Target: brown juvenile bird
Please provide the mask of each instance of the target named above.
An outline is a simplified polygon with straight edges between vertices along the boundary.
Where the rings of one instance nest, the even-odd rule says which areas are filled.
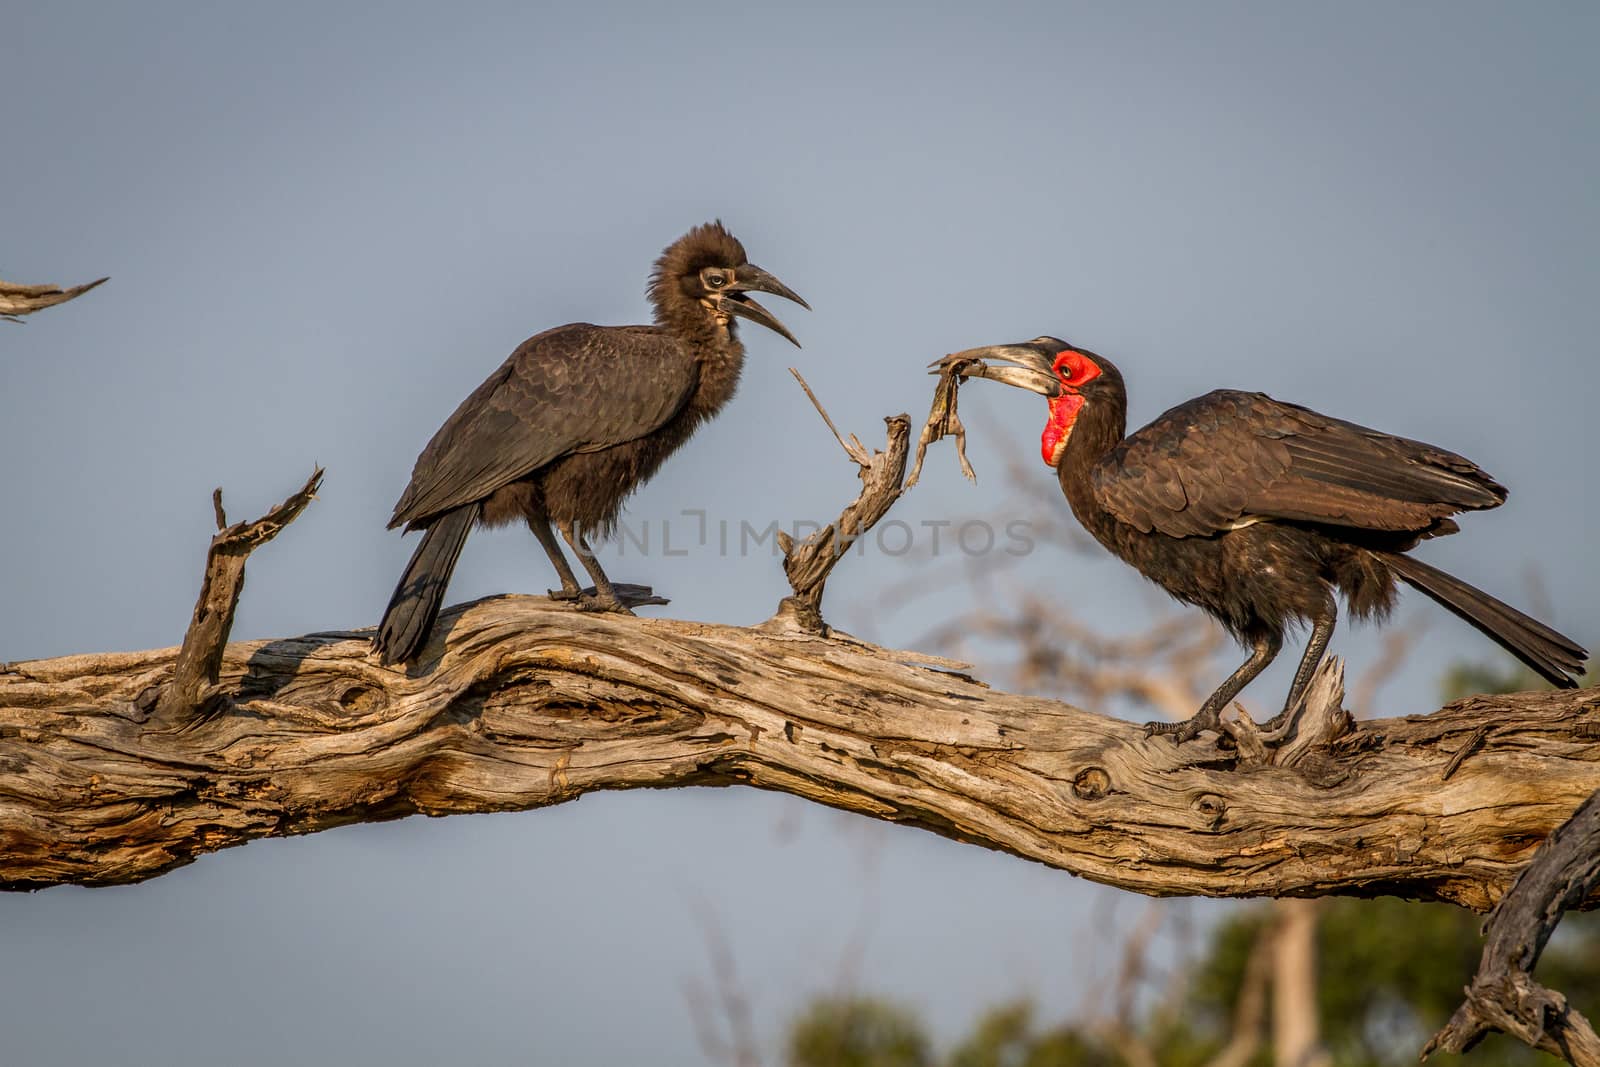
[[[631,614],[593,555],[586,537],[610,533],[625,498],[732,397],[745,356],[733,319],[748,318],[799,344],[780,321],[748,295],[752,291],[772,293],[809,307],[799,296],[761,268],[749,264],[743,246],[718,221],[697,227],[669,246],[656,262],[648,287],[655,325],[603,327],[581,322],[547,330],[522,343],[452,414],[421,453],[388,527],[426,531],[385,611],[374,642],[383,663],[413,660],[427,640],[461,548],[473,526],[526,521],[554,565],[562,586],[551,597],[577,601],[580,608]],[[550,528],[553,521],[594,581],[593,590],[581,590]]]
[[[1342,594],[1353,617],[1385,617],[1395,602],[1397,578],[1407,582],[1491,638],[1540,675],[1559,687],[1575,687],[1588,653],[1575,642],[1480,590],[1404,554],[1423,539],[1458,532],[1452,513],[1498,507],[1508,493],[1475,464],[1446,450],[1359,426],[1257,393],[1221,389],[1182,403],[1125,438],[1127,394],[1121,374],[1109,360],[1046,335],[1025,343],[974,348],[945,358],[964,376],[984,377],[1043,394],[1050,411],[1042,437],[1042,458],[1054,469],[1075,516],[1098,542],[1175,596],[1208,612],[1252,653],[1187,722],[1151,724],[1150,733],[1171,733],[1179,743],[1219,726],[1220,712],[1276,657],[1290,623],[1310,623],[1311,637],[1275,726],[1293,711],[1327,647],[1336,621],[1335,589]]]

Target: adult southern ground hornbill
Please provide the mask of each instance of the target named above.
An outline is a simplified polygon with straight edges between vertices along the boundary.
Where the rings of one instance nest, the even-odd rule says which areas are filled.
[[[624,499],[733,396],[745,355],[733,318],[748,318],[799,344],[781,322],[747,294],[755,290],[809,305],[772,275],[748,262],[744,248],[718,221],[697,227],[668,247],[657,261],[648,286],[655,325],[607,327],[578,323],[550,329],[527,340],[457,408],[421,453],[388,527],[426,531],[386,609],[374,642],[383,662],[411,661],[426,642],[460,551],[473,525],[526,521],[552,561],[562,585],[553,597],[575,600],[584,609],[630,613],[588,547],[587,535],[611,530]],[[595,582],[593,592],[581,590],[550,528],[553,521]]]
[[[1049,400],[1041,448],[1078,520],[1101,544],[1182,601],[1202,607],[1253,652],[1184,724],[1151,723],[1150,732],[1171,734],[1180,742],[1219,725],[1219,714],[1279,653],[1288,624],[1308,622],[1313,631],[1276,725],[1294,709],[1327,647],[1336,620],[1335,589],[1355,617],[1384,617],[1393,606],[1399,577],[1480,630],[1556,686],[1574,687],[1588,653],[1563,635],[1468,584],[1404,554],[1422,539],[1457,532],[1452,513],[1497,507],[1507,491],[1469,460],[1442,449],[1359,426],[1257,393],[1217,390],[1174,407],[1126,438],[1126,391],[1120,371],[1105,358],[1047,335],[1026,343],[973,348],[944,358],[942,365],[1040,393]]]

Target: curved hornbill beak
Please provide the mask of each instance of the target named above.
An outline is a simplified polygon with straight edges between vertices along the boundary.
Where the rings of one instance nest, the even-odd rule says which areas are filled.
[[[1066,345],[1052,338],[1040,338],[1029,342],[977,347],[948,355],[929,365],[941,374],[954,365],[954,372],[963,378],[982,377],[1025,389],[1050,397],[1060,396],[1061,388],[1052,364],[1056,353]],[[990,361],[1002,363],[994,366]]]
[[[782,323],[764,307],[746,294],[749,290],[770,293],[792,301],[809,310],[809,304],[796,293],[766,271],[758,267],[747,264],[736,268],[732,282],[718,296],[718,309],[732,315],[748,319],[776,332],[800,348],[800,343]]]

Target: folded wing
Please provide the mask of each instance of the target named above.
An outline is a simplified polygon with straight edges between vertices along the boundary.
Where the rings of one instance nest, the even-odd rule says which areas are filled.
[[[558,327],[527,340],[455,410],[418,457],[410,482],[396,506],[389,526],[412,528],[438,514],[478,500],[567,454],[611,447],[651,433],[681,411],[698,382],[698,367],[673,338],[652,327],[602,327],[582,323]]]
[[[1496,507],[1506,499],[1506,490],[1469,460],[1445,450],[1350,423],[1256,393],[1220,389],[1173,408],[1127,438],[1096,466],[1091,476],[1096,497],[1119,520],[1145,532],[1154,531],[1177,537],[1213,535],[1248,522],[1277,519],[1372,530],[1425,532],[1439,527],[1442,519],[1461,511]]]

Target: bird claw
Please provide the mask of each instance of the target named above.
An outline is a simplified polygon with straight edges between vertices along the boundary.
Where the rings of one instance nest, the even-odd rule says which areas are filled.
[[[1202,732],[1208,730],[1221,734],[1220,713],[1214,709],[1203,709],[1189,719],[1179,723],[1160,721],[1149,722],[1145,726],[1145,737],[1166,736],[1171,738],[1174,744],[1181,744],[1194,739]]]
[[[650,586],[627,583],[613,583],[611,595],[603,595],[593,586],[578,590],[549,590],[550,599],[559,602],[571,602],[578,610],[588,612],[634,615],[632,608],[647,605],[665,605],[670,603],[670,599],[655,595]]]
[[[613,583],[613,588],[617,599],[624,605],[631,608],[646,605],[666,605],[670,603],[670,599],[654,594],[652,586],[629,583]]]
[[[631,616],[636,615],[628,606],[615,597],[605,598],[586,592],[575,599],[575,605],[579,611],[594,613],[610,613]]]

